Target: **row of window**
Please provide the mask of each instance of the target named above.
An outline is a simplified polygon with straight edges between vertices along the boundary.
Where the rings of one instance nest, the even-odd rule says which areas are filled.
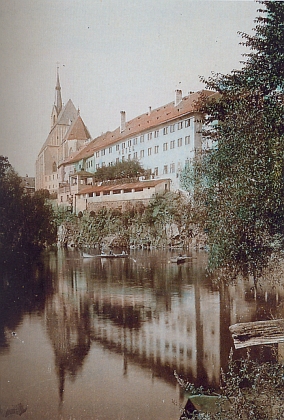
[[[188,120],[178,122],[178,123],[170,125],[163,128],[163,135],[167,135],[169,131],[171,133],[175,132],[177,126],[177,130],[181,130],[184,126],[186,128],[190,126],[190,119],[186,119]],[[126,149],[127,147],[129,148],[138,144],[138,137],[134,137],[136,138],[131,139],[126,142],[122,142],[122,143],[115,146],[110,146],[108,150],[109,153],[112,153],[114,147],[115,147],[116,152],[120,150],[120,145],[122,150]],[[154,132],[148,132],[147,137],[148,141],[153,139],[151,138],[158,138],[159,136],[159,130],[155,130]],[[96,153],[96,157],[103,156],[106,154],[106,149],[102,149],[104,150],[98,151]],[[144,134],[140,136],[140,143],[144,143],[145,136]]]
[[[48,179],[49,181],[53,180],[58,179],[58,174],[52,174],[54,175],[45,176],[45,180],[47,183]]]
[[[174,149],[177,145],[177,147],[181,147],[183,144],[183,138],[179,138],[176,140],[171,140],[170,143],[170,149]],[[101,151],[97,151],[96,154],[96,158],[100,157],[101,156],[105,156],[106,152],[106,149],[102,149]],[[191,144],[190,143],[190,136],[186,136],[184,140],[184,144],[187,145]],[[127,153],[126,143],[122,143],[122,153]],[[156,155],[159,151],[159,145],[155,145],[153,149]],[[168,143],[166,142],[164,143],[163,144],[163,151],[167,151],[168,149]],[[140,150],[140,158],[144,158],[144,150]],[[152,154],[152,147],[151,147],[149,148],[148,149],[148,156]],[[138,158],[137,152],[135,152],[133,158],[136,159]],[[128,147],[131,147],[131,140],[129,140],[128,143]],[[109,153],[112,153],[112,147],[109,147]],[[119,151],[119,146],[121,145],[116,145],[116,150]]]
[[[176,172],[176,167],[175,163],[171,163],[170,165],[164,165],[163,168],[163,174],[171,174]],[[159,171],[158,167],[155,167],[153,171],[154,176],[158,176],[159,175]],[[188,159],[186,159],[185,163],[185,167],[189,168],[189,163],[190,163]],[[110,161],[109,166],[113,166],[113,162],[111,162]],[[179,163],[178,168],[178,170],[181,170],[181,167]],[[96,166],[97,170],[100,166],[98,163]],[[102,166],[105,166],[105,162],[104,163],[103,161]],[[117,162],[119,162],[119,158],[117,158]]]
[[[173,124],[169,126],[164,127],[163,130],[163,134],[165,135],[169,133],[167,132],[174,133],[177,126],[177,130],[181,130],[184,126],[186,128],[190,126],[190,119],[186,119],[188,120],[178,122],[177,124]]]

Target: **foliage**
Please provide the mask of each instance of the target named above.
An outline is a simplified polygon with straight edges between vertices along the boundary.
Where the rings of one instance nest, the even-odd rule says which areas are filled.
[[[283,396],[284,386],[284,368],[283,364],[276,362],[261,362],[250,358],[249,351],[246,358],[242,358],[238,360],[233,360],[233,353],[231,352],[229,360],[228,369],[226,373],[222,372],[222,376],[220,390],[220,398],[217,402],[216,413],[192,413],[189,418],[185,413],[182,418],[217,420],[234,420],[238,419],[255,420],[279,420],[283,418],[284,414]],[[179,384],[187,391],[192,395],[197,394],[212,395],[212,390],[208,392],[202,389],[195,390],[194,385],[182,380],[176,376]]]
[[[195,204],[200,204],[208,232],[209,238],[211,268],[230,266],[231,270],[248,272],[256,279],[268,262],[270,257],[275,250],[283,247],[284,231],[284,119],[283,89],[284,77],[284,3],[279,1],[259,1],[266,9],[258,11],[262,14],[256,20],[255,34],[251,36],[241,33],[243,44],[249,49],[249,53],[244,55],[246,59],[241,70],[235,70],[229,75],[215,74],[205,82],[208,88],[216,91],[215,99],[205,102],[201,110],[207,117],[205,121],[206,128],[203,134],[207,142],[209,137],[215,146],[203,153],[202,159],[198,158],[194,164],[195,177],[199,179],[199,187],[195,192]]]
[[[155,224],[159,224],[176,223],[180,227],[191,222],[191,218],[190,216],[192,208],[191,204],[181,193],[167,192],[163,194],[158,194],[153,197],[150,201],[149,205],[145,210],[143,217],[143,221],[151,225]]]
[[[108,208],[104,207],[90,213],[84,212],[79,221],[77,216],[58,210],[56,214],[57,225],[64,224],[68,227],[69,222],[74,229],[75,234],[74,239],[76,245],[93,245],[102,242],[105,237],[114,236],[126,245],[129,244],[130,238],[137,246],[143,246],[148,245],[159,246],[167,244],[167,228],[171,228],[172,225],[176,225],[181,238],[178,238],[179,242],[189,237],[192,228],[191,209],[191,203],[182,194],[169,192],[162,195],[158,195],[152,198],[148,206],[144,206],[143,203],[130,204],[122,210],[118,208]]]
[[[138,177],[144,175],[146,172],[142,167],[138,161],[134,160],[130,160],[128,161],[121,161],[111,166],[104,166],[97,169],[95,175],[95,180],[97,181],[118,180],[116,179],[131,178]]]
[[[0,249],[1,259],[5,259],[10,252],[23,252],[28,255],[36,250],[40,250],[46,245],[54,243],[56,239],[56,227],[53,222],[53,213],[51,207],[45,204],[45,194],[40,191],[33,196],[25,195],[21,186],[21,179],[14,170],[6,157],[0,156],[0,218],[1,222],[0,229]]]

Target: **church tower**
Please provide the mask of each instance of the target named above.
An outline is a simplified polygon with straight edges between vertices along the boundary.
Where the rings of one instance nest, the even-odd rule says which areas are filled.
[[[57,66],[57,80],[55,90],[55,101],[52,109],[51,120],[51,128],[56,124],[58,117],[62,109],[62,105],[61,88],[59,78],[59,69]]]

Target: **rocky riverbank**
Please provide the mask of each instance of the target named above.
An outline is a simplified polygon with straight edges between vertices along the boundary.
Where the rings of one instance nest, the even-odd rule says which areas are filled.
[[[136,248],[193,248],[198,249],[206,247],[206,235],[195,226],[196,215],[188,198],[180,193],[176,193],[168,192],[167,194],[154,196],[147,207],[140,203],[132,205],[125,209],[101,208],[97,210],[76,216],[71,214],[60,219],[58,231],[58,245],[63,246],[83,247]]]
[[[107,229],[101,229],[101,226],[95,224],[90,220],[84,220],[77,218],[76,220],[63,222],[58,229],[58,246],[78,247],[81,248],[85,247],[92,248],[117,248],[126,249],[130,248],[143,249],[159,248],[202,249],[206,247],[206,235],[193,226],[189,227],[185,226],[179,226],[175,223],[159,224],[159,226],[151,226],[144,223],[132,223],[119,229],[119,221],[109,224]]]

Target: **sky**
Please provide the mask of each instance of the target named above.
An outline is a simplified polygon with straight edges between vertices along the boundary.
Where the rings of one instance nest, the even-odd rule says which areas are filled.
[[[35,176],[35,162],[38,154],[51,129],[50,117],[55,98],[56,71],[58,66],[63,104],[71,99],[81,115],[93,138],[108,130],[114,130],[120,124],[120,111],[125,110],[127,121],[147,111],[150,105],[153,109],[173,101],[175,89],[182,89],[183,95],[205,88],[199,76],[207,78],[213,73],[229,73],[234,69],[239,68],[245,48],[239,45],[242,39],[237,31],[251,34],[259,5],[252,0],[242,1],[194,0],[0,0],[0,120],[1,124],[0,141],[0,155],[6,156],[20,176]]]

